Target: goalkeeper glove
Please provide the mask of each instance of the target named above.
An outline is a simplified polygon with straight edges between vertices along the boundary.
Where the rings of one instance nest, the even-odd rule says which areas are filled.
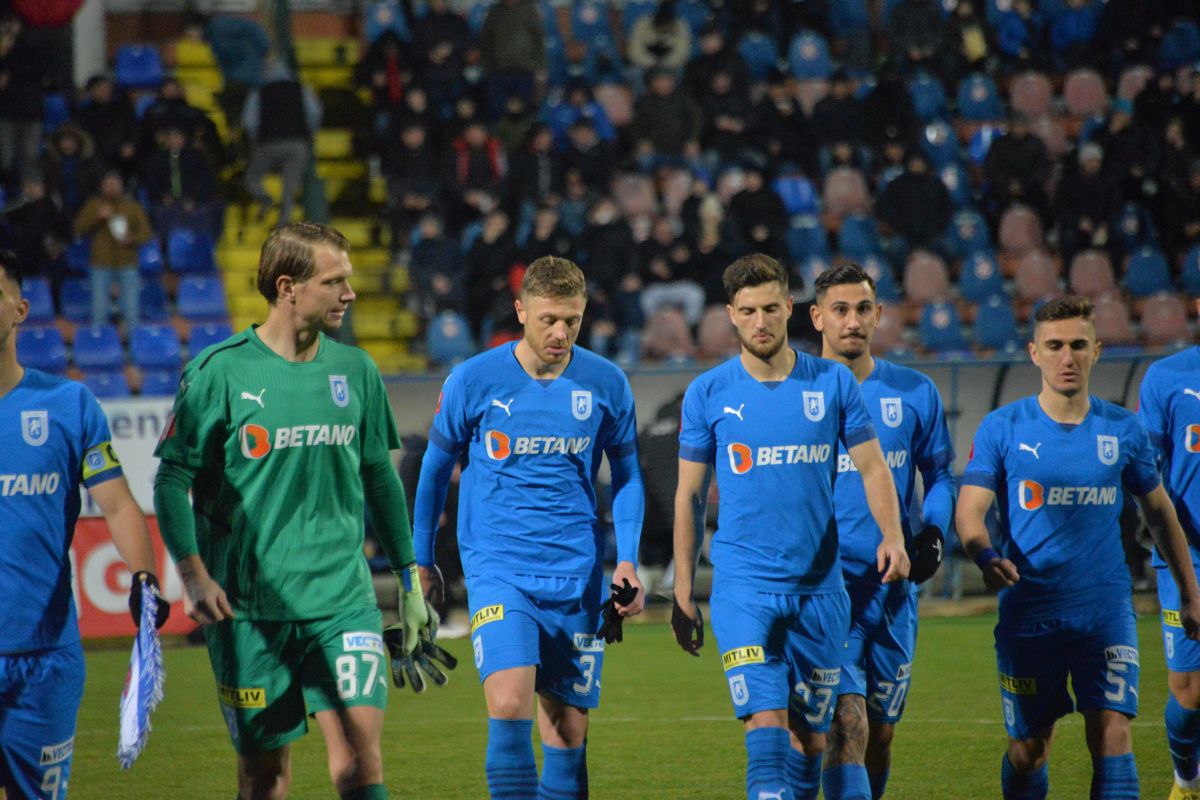
[[[677,641],[682,648],[691,655],[698,657],[704,642],[704,628],[702,615],[697,605],[694,619],[686,614],[677,602],[673,600],[671,625]]]
[[[605,601],[602,607],[603,622],[596,636],[603,639],[606,643],[623,642],[623,618],[616,605],[626,606],[636,601],[638,590],[630,584],[628,578],[623,578],[623,587],[611,583],[611,593],[609,599]]]
[[[407,566],[397,575],[400,591],[400,621],[384,629],[384,640],[390,653],[393,682],[399,689],[409,684],[417,694],[425,690],[424,672],[438,686],[446,685],[447,677],[432,661],[438,661],[450,671],[457,667],[457,659],[435,644],[437,628],[439,621],[436,612],[428,603],[423,595],[415,564]]]
[[[936,526],[928,525],[908,542],[906,548],[911,563],[908,579],[912,582],[918,584],[925,582],[935,574],[942,562],[944,554],[944,538],[942,533]]]
[[[150,589],[156,598],[155,613],[155,628],[160,629],[168,619],[170,612],[170,605],[162,598],[158,578],[152,573],[143,569],[133,573],[128,604],[135,627],[141,624],[143,595],[142,588],[143,583]]]

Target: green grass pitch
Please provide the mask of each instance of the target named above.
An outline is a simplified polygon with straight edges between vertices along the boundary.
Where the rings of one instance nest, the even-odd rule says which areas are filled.
[[[710,636],[701,658],[689,658],[678,649],[665,623],[627,625],[624,643],[609,648],[603,675],[602,707],[593,715],[589,745],[591,793],[594,800],[615,800],[642,796],[728,800],[744,796],[744,753],[741,726],[733,719],[716,647]],[[166,697],[153,719],[154,729],[145,752],[129,773],[120,772],[116,760],[118,703],[129,650],[90,650],[86,691],[79,719],[70,796],[74,800],[122,797],[226,800],[235,796],[234,757],[216,702],[212,677],[203,648],[168,648]],[[999,796],[999,761],[1005,745],[992,646],[993,617],[923,619],[918,654],[906,715],[897,732],[888,798],[936,800]],[[420,800],[475,800],[486,797],[483,764],[486,724],[482,695],[471,660],[468,639],[444,643],[462,660],[449,685],[418,696],[392,688],[384,736],[385,779],[393,797]],[[1166,797],[1172,775],[1161,718],[1167,690],[1157,619],[1140,617],[1142,717],[1134,722],[1134,740],[1144,797]],[[1051,798],[1087,798],[1091,763],[1084,746],[1082,718],[1075,714],[1060,723],[1051,762]],[[326,771],[322,738],[315,725],[293,748],[293,798],[333,797]]]

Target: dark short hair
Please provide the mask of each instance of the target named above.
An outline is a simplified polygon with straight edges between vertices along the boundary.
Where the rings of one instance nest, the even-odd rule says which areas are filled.
[[[349,243],[343,235],[330,225],[301,221],[286,224],[275,229],[268,237],[261,250],[257,278],[257,287],[260,294],[270,303],[275,303],[278,298],[277,279],[282,276],[288,276],[298,283],[312,278],[316,271],[314,247],[320,244],[326,244],[341,252],[349,252]]]
[[[0,273],[2,273],[17,286],[18,290],[23,289],[23,275],[16,254],[10,249],[4,248],[0,250]]]
[[[722,275],[722,282],[729,302],[732,303],[738,292],[745,288],[773,282],[780,283],[786,292],[788,285],[788,273],[776,259],[761,253],[752,253],[741,257],[728,266]]]
[[[876,284],[869,274],[858,264],[851,262],[847,262],[827,268],[816,278],[814,285],[816,298],[819,303],[831,287],[839,285],[856,285],[866,282],[870,289],[873,296],[876,291]]]
[[[571,260],[557,256],[542,256],[530,263],[524,274],[520,291],[522,297],[535,296],[559,299],[577,297],[587,297],[586,284],[582,270]]]
[[[1034,317],[1035,325],[1046,322],[1080,318],[1090,322],[1094,322],[1095,314],[1095,307],[1092,301],[1086,297],[1077,295],[1068,295],[1051,299],[1040,307],[1036,312]]]

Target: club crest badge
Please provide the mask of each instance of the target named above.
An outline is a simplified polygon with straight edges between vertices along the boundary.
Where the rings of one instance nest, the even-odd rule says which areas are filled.
[[[825,417],[825,399],[823,391],[803,391],[803,399],[804,413],[807,419],[814,422],[819,422]]]
[[[1112,465],[1116,464],[1119,458],[1119,442],[1117,436],[1097,435],[1097,452],[1100,462],[1105,465]]]
[[[891,428],[897,428],[903,423],[903,408],[901,398],[897,397],[885,397],[880,399],[882,418],[885,425]]]
[[[41,446],[48,440],[48,412],[45,410],[21,411],[21,430],[23,441],[32,446]]]
[[[589,419],[592,413],[593,402],[592,401],[592,392],[589,390],[573,390],[571,397],[571,408],[573,416],[578,420],[582,421]]]
[[[346,376],[342,375],[330,375],[329,377],[331,396],[336,407],[344,408],[348,406],[350,399],[349,390]]]

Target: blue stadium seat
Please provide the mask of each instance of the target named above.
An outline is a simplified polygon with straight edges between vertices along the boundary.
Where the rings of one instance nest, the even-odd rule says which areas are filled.
[[[891,268],[885,259],[877,254],[869,254],[858,260],[859,264],[876,283],[876,299],[883,302],[898,302],[902,300],[903,294]]]
[[[1156,246],[1158,242],[1157,232],[1153,221],[1148,211],[1140,204],[1131,202],[1124,205],[1120,216],[1115,224],[1113,232],[1126,252],[1133,252],[1145,246]]]
[[[496,0],[478,0],[478,2],[471,2],[467,15],[468,28],[473,39],[477,40],[482,30],[483,25],[489,10],[495,4]]]
[[[70,107],[66,96],[60,92],[48,92],[43,99],[43,130],[46,134],[50,134],[67,121],[70,115]]]
[[[1200,28],[1193,19],[1181,19],[1173,24],[1167,31],[1163,38],[1159,47],[1158,59],[1161,66],[1172,69],[1200,60]]]
[[[91,292],[89,282],[85,279],[69,279],[63,282],[60,299],[61,311],[64,318],[73,323],[86,323],[91,321]]]
[[[68,269],[72,272],[82,274],[86,274],[90,268],[90,242],[86,239],[74,240],[68,245],[65,255]]]
[[[942,119],[935,119],[925,125],[921,139],[922,147],[932,166],[936,169],[959,162],[959,143],[955,132],[951,125]]]
[[[955,162],[944,166],[939,169],[938,174],[950,195],[956,207],[960,209],[970,207],[974,201],[972,195],[973,189],[970,178],[964,168]]]
[[[820,210],[820,193],[803,174],[785,174],[775,179],[772,183],[772,189],[780,198],[789,216],[818,214]]]
[[[694,44],[693,55],[697,52],[698,41],[698,33],[713,17],[713,10],[706,0],[683,0],[677,4],[676,12],[679,17],[688,23],[691,30]]]
[[[958,116],[967,121],[983,121],[1000,119],[1005,116],[999,93],[991,78],[982,73],[974,73],[960,81],[957,93],[957,104]]]
[[[752,30],[744,34],[738,46],[738,51],[749,68],[751,80],[756,82],[766,80],[780,60],[778,49],[773,38],[769,37],[758,31]]]
[[[964,258],[973,253],[980,251],[989,251],[993,249],[986,223],[982,216],[978,212],[971,210],[961,210],[953,216],[948,234],[949,242],[957,257]]]
[[[180,281],[176,304],[177,312],[186,319],[193,322],[225,321],[228,317],[228,313],[224,289],[219,277],[189,276]]]
[[[858,261],[881,251],[877,225],[873,217],[862,214],[853,214],[845,217],[842,221],[839,236],[838,252],[846,258]]]
[[[1006,294],[995,294],[980,304],[975,322],[975,342],[978,347],[1010,353],[1014,353],[1021,349],[1021,338],[1018,332],[1011,299]]]
[[[114,75],[116,86],[125,89],[156,89],[162,84],[165,74],[160,56],[156,48],[149,45],[130,44],[122,46],[116,53]]]
[[[140,392],[141,396],[173,396],[177,391],[179,384],[179,373],[174,370],[148,370],[143,372],[143,378]]]
[[[923,307],[918,328],[918,337],[923,348],[934,353],[941,354],[968,350],[968,345],[963,332],[960,318],[954,305],[947,303],[933,303]]]
[[[937,79],[924,70],[920,70],[908,83],[908,89],[914,110],[920,119],[927,122],[943,116],[947,109],[947,100],[943,86]]]
[[[364,12],[364,31],[367,44],[372,43],[386,31],[393,31],[401,41],[407,42],[411,40],[411,36],[404,11],[397,0],[381,0],[368,4]]]
[[[159,281],[151,279],[143,280],[139,293],[139,315],[142,320],[154,323],[166,322],[169,318],[168,300],[165,290]]]
[[[469,325],[461,315],[452,311],[443,311],[433,318],[429,326],[426,338],[427,352],[432,363],[443,366],[452,366],[471,357],[476,352],[471,338]]]
[[[825,271],[831,266],[829,259],[817,254],[810,256],[802,262],[799,268],[799,272],[800,276],[804,282],[804,286],[810,289],[814,286],[817,277]]]
[[[992,142],[1005,132],[1000,126],[984,124],[970,136],[967,146],[967,152],[972,162],[982,167]]]
[[[811,256],[816,255],[828,258],[830,254],[827,234],[818,217],[811,215],[801,215],[793,220],[785,236],[785,243],[790,259],[794,262],[801,262]]]
[[[1004,282],[1003,276],[995,258],[990,251],[980,250],[964,257],[958,287],[962,297],[976,304],[981,304],[993,295],[1003,292]]]
[[[74,361],[76,366],[84,370],[108,371],[119,370],[124,366],[124,352],[116,328],[111,325],[103,325],[81,328],[76,332],[73,348]]]
[[[112,371],[88,372],[84,376],[82,381],[98,399],[118,399],[132,396],[126,376],[122,370]]]
[[[833,71],[833,64],[828,44],[820,35],[810,30],[802,30],[791,41],[788,54],[788,64],[791,72],[796,78],[804,80],[829,78]]]
[[[232,335],[232,327],[227,323],[210,323],[192,326],[189,334],[188,345],[189,356],[193,358],[208,346],[223,341]]]
[[[622,20],[621,24],[625,37],[628,38],[639,19],[653,14],[658,6],[657,0],[630,0],[622,6]]]
[[[1146,245],[1131,255],[1127,264],[1124,279],[1125,288],[1133,298],[1145,298],[1157,293],[1171,290],[1171,283],[1168,263],[1161,250]]]
[[[162,274],[164,267],[164,263],[160,244],[158,238],[154,237],[139,248],[139,271],[144,276]]]
[[[613,32],[610,25],[608,4],[589,0],[577,0],[572,4],[571,32],[575,39],[601,50],[611,50],[614,46]]]
[[[55,316],[52,294],[50,284],[45,278],[34,277],[25,279],[22,286],[21,295],[29,302],[29,309],[26,322],[31,325],[49,324],[54,322]]]
[[[207,235],[183,228],[177,228],[168,233],[167,246],[167,263],[173,272],[183,273],[215,274],[216,268],[213,243]]]
[[[1185,259],[1181,277],[1181,284],[1184,291],[1192,298],[1200,297],[1200,244],[1192,247],[1188,252]]]
[[[16,344],[19,361],[25,366],[56,374],[62,374],[66,372],[68,364],[66,345],[61,332],[55,327],[23,327],[18,332]]]
[[[867,0],[836,0],[829,11],[829,22],[834,38],[841,38],[851,33],[866,31],[870,30],[870,17]]]
[[[181,348],[178,336],[173,326],[166,325],[140,324],[134,328],[130,337],[130,353],[134,364],[143,369],[178,369],[181,364]]]

